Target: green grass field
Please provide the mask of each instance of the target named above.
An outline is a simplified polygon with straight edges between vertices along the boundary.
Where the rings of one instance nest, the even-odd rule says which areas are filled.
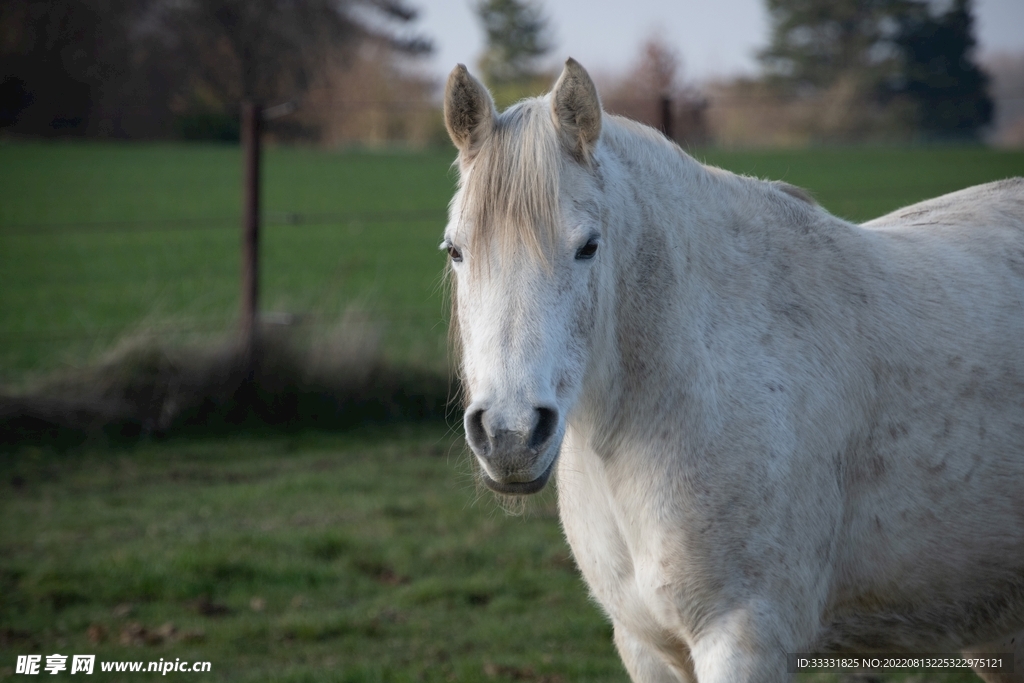
[[[213,664],[208,674],[171,674],[200,681],[627,681],[611,644],[611,630],[589,599],[561,537],[550,491],[534,501],[526,517],[508,517],[474,486],[458,433],[430,425],[368,429],[345,435],[310,434],[144,442],[133,448],[86,446],[63,454],[32,448],[0,453],[0,678],[12,677],[17,654],[96,654],[100,661],[204,660]],[[10,381],[90,360],[123,334],[146,327],[216,332],[232,325],[237,307],[239,155],[233,148],[209,146],[0,143],[0,380]],[[375,154],[270,148],[265,173],[264,309],[303,313],[327,325],[346,307],[357,304],[384,324],[384,352],[396,359],[426,365],[444,365],[444,304],[439,282],[443,259],[436,249],[453,183],[449,152]],[[865,220],[902,205],[981,182],[1024,173],[1024,154],[973,148],[897,149],[871,148],[762,152],[697,151],[697,157],[735,171],[790,182],[810,189],[824,206],[852,220]],[[972,677],[911,675],[884,679],[951,683]],[[94,680],[152,680],[153,674],[96,674]],[[804,681],[837,681],[836,677],[805,676]]]
[[[33,449],[0,456],[0,679],[22,680],[13,670],[18,654],[94,654],[99,662],[209,661],[210,673],[170,674],[175,680],[370,683],[509,681],[556,683],[628,681],[613,648],[611,628],[589,597],[561,536],[551,488],[530,502],[527,515],[511,518],[475,486],[460,436],[441,427],[422,426],[361,431],[347,436],[312,434],[257,439],[249,437],[144,444],[131,450],[88,448],[62,455]],[[881,679],[919,683],[954,683],[974,680],[968,675],[925,676],[912,674]],[[155,674],[104,674],[97,670],[94,681],[151,680]],[[801,675],[801,683],[838,683],[838,676]]]
[[[497,679],[623,681],[608,627],[589,600],[561,538],[551,494],[536,500],[526,517],[509,517],[476,490],[460,443],[442,428],[430,427],[334,437],[311,435],[272,439],[232,439],[152,444],[131,451],[89,450],[62,457],[30,450],[0,464],[0,679],[11,672],[17,654],[96,654],[100,660],[199,660],[212,662],[212,672],[196,680],[239,681],[465,681]]]
[[[209,146],[40,145],[0,145],[0,378],[82,362],[135,328],[166,325],[214,333],[229,328],[238,315],[240,158],[237,148]],[[263,191],[266,221],[261,254],[263,310],[301,313],[313,321],[331,325],[349,305],[361,307],[386,326],[387,354],[423,364],[445,364],[443,309],[440,276],[444,262],[437,249],[454,181],[448,153],[402,154],[333,154],[301,149],[271,149],[266,156]]]
[[[144,145],[82,143],[0,144],[0,381],[16,381],[25,375],[85,362],[128,332],[149,327],[215,332],[229,329],[238,314],[240,159],[238,149],[222,146]],[[363,308],[384,325],[384,353],[393,358],[438,368],[446,364],[441,254],[437,250],[454,181],[450,150],[410,153],[328,152],[308,149],[270,148],[265,161],[264,200],[267,222],[262,253],[263,310],[304,314],[312,324],[332,324],[349,305]],[[753,152],[696,151],[697,158],[742,173],[784,180],[810,189],[825,207],[851,220],[864,220],[912,202],[989,180],[1024,174],[1024,153],[952,147],[911,149],[872,148]]]

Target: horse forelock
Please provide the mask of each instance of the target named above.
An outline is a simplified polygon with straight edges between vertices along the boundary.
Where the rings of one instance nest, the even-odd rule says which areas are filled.
[[[523,101],[496,118],[494,130],[467,168],[463,168],[460,221],[456,228],[457,237],[465,242],[471,253],[479,254],[495,247],[504,255],[520,249],[549,266],[560,219],[559,200],[559,183],[561,151],[546,98]]]

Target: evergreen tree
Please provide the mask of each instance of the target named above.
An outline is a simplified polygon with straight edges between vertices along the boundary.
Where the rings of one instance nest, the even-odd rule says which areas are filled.
[[[773,82],[802,90],[826,89],[842,78],[854,75],[860,83],[872,87],[888,80],[898,68],[898,55],[894,43],[903,16],[916,4],[913,0],[767,0],[772,30],[771,44],[758,56]]]
[[[486,32],[486,48],[479,64],[485,81],[492,90],[499,105],[507,104],[548,86],[546,75],[542,74],[538,66],[539,60],[551,51],[553,45],[547,20],[538,6],[527,0],[481,0],[474,6]]]
[[[848,101],[864,108],[863,121],[850,123],[849,129],[870,135],[872,127],[912,126],[931,137],[973,137],[992,117],[992,103],[986,92],[987,76],[971,61],[975,41],[969,0],[954,0],[949,10],[937,13],[935,0],[767,0],[772,26],[771,44],[759,55],[770,83],[784,91],[813,95],[846,92]]]
[[[926,8],[905,19],[897,42],[903,57],[902,78],[897,90],[909,96],[916,105],[917,120],[920,130],[929,136],[944,138],[975,138],[979,128],[991,122],[993,115],[993,103],[987,92],[988,78],[971,59],[976,40],[973,35],[973,19],[968,0],[955,0],[952,9],[938,16],[932,16]]]

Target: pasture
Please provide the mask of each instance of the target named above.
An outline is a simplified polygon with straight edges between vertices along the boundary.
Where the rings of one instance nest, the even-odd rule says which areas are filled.
[[[479,499],[456,436],[440,427],[333,435],[150,444],[131,451],[91,450],[63,456],[28,451],[0,463],[0,676],[10,675],[18,653],[90,653],[102,660],[185,660],[213,662],[202,681],[471,681],[476,680],[621,681],[623,674],[611,644],[611,632],[588,599],[561,538],[552,495],[538,501],[525,518],[507,517],[487,498]]]
[[[65,454],[27,448],[0,454],[0,678],[12,677],[16,654],[91,653],[103,660],[210,660],[213,672],[194,676],[203,681],[626,681],[605,620],[588,598],[561,535],[550,489],[521,517],[508,517],[475,487],[458,429],[428,425],[367,429],[344,435],[315,433],[147,442],[132,448],[85,447]],[[122,335],[144,327],[208,334],[228,329],[237,315],[239,152],[231,147],[204,146],[0,143],[0,381],[13,382],[91,360]],[[383,353],[403,361],[439,368],[446,364],[442,256],[437,249],[452,188],[451,151],[369,153],[270,148],[265,162],[264,310],[305,314],[312,325],[329,324],[354,303],[383,324]],[[919,149],[880,148],[758,152],[697,150],[696,157],[738,172],[778,179],[808,188],[823,205],[843,217],[861,221],[914,201],[982,182],[1024,173],[1024,153],[952,147]],[[910,673],[883,680],[970,681],[971,675]]]
[[[0,143],[0,383],[91,360],[121,336],[145,328],[205,334],[228,330],[237,316],[239,260],[240,153],[228,146]],[[265,226],[261,257],[263,311],[298,313],[312,326],[333,324],[347,307],[358,306],[383,325],[383,352],[391,358],[439,368],[446,364],[441,254],[437,251],[455,178],[449,167],[454,151],[335,153],[308,149],[270,148],[264,157]],[[827,209],[853,220],[865,220],[908,203],[986,181],[1024,173],[1024,153],[951,147],[910,149],[873,148],[751,152],[696,150],[697,157],[740,173],[784,180],[809,189]]]
[[[228,329],[238,313],[240,162],[238,149],[227,147],[8,145],[0,148],[0,290],[4,349],[0,364],[5,375],[84,361],[120,336],[140,328],[165,326],[204,334]],[[425,363],[445,363],[438,274],[443,262],[436,248],[454,178],[447,172],[451,154],[323,154],[310,150],[270,150],[264,172],[265,228],[262,239],[262,310],[300,313],[314,324],[334,322],[349,305],[359,306],[381,321],[391,321],[387,352]]]
[[[0,679],[19,680],[13,668],[18,654],[96,654],[98,661],[210,661],[210,674],[170,674],[181,680],[382,683],[502,681],[627,683],[613,646],[611,628],[589,598],[560,532],[551,487],[520,517],[509,517],[475,487],[460,436],[441,427],[366,430],[344,436],[317,434],[149,443],[130,450],[93,448],[62,454],[36,450],[0,455]],[[881,679],[919,683],[967,683],[971,675],[908,675]],[[93,680],[148,680],[151,675],[97,674]],[[839,683],[841,677],[805,674],[803,683]]]

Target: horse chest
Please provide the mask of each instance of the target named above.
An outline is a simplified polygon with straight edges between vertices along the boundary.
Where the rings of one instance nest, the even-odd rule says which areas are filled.
[[[657,554],[647,542],[660,535],[656,525],[648,520],[627,519],[614,498],[603,473],[603,466],[594,454],[583,455],[579,448],[565,448],[559,463],[559,506],[563,529],[582,573],[591,591],[603,607],[617,623],[653,642],[663,642],[669,632],[678,632],[681,625],[671,591],[665,590]]]

